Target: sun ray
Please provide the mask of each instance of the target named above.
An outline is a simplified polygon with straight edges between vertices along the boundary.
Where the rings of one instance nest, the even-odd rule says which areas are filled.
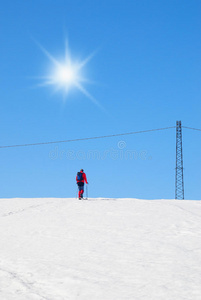
[[[93,53],[92,53],[88,56],[80,63],[79,67],[82,68],[83,67],[94,57],[95,53],[94,51]]]
[[[63,60],[58,60],[51,54],[39,43],[35,41],[45,55],[50,61],[52,63],[51,68],[51,72],[45,76],[38,77],[42,82],[37,86],[43,87],[50,86],[59,93],[59,91],[63,93],[66,100],[69,94],[72,89],[76,89],[78,90],[95,104],[102,109],[103,109],[99,103],[87,90],[84,86],[84,83],[93,84],[94,82],[83,76],[83,72],[84,68],[94,56],[96,51],[87,56],[84,60],[80,61],[75,61],[72,59],[71,52],[69,46],[68,40],[66,38],[65,43],[65,49],[64,56]]]
[[[106,111],[102,105],[86,90],[81,84],[77,83],[76,85],[79,90],[88,98],[97,106],[102,110],[105,112],[106,112]]]
[[[38,42],[35,40],[35,42],[44,54],[48,57],[50,61],[52,61],[54,65],[58,65],[59,63],[45,48]]]

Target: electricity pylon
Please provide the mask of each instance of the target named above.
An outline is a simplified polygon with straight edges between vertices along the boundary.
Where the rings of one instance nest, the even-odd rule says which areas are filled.
[[[176,124],[176,167],[175,186],[175,199],[184,200],[184,184],[183,165],[183,158],[182,139],[182,128],[181,121],[177,121]]]

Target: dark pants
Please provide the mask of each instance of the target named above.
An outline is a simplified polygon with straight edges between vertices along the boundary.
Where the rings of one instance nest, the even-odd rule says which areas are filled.
[[[80,182],[78,182],[78,188],[79,192],[78,193],[78,197],[81,198],[84,192],[84,183]]]
[[[80,185],[82,186],[78,186],[78,190],[81,191],[82,189],[84,193],[84,185]]]

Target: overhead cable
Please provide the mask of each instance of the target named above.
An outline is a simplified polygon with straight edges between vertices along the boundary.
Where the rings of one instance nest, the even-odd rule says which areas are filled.
[[[201,131],[201,129],[194,128],[183,126],[182,127],[182,128],[191,129],[192,130]]]
[[[168,127],[155,129],[139,131],[131,132],[127,133],[123,133],[108,135],[103,136],[89,137],[83,138],[73,139],[58,141],[43,142],[26,144],[7,145],[0,146],[0,148],[10,148],[21,147],[36,146],[52,144],[63,143],[67,143],[80,141],[91,140],[108,138],[122,136],[138,134],[143,133],[158,131],[166,130],[174,128],[176,128],[176,126],[171,126],[173,127]]]

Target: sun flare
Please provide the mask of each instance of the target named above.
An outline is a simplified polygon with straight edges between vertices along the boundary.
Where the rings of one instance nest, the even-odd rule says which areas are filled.
[[[65,101],[69,95],[69,94],[72,89],[76,89],[78,90],[87,97],[93,102],[97,105],[101,107],[97,100],[90,94],[84,86],[84,84],[92,82],[86,78],[83,74],[86,66],[93,56],[94,54],[89,55],[88,57],[81,61],[75,60],[72,59],[69,47],[68,48],[68,43],[66,40],[65,54],[63,59],[58,59],[53,56],[43,47],[37,43],[43,52],[51,62],[50,69],[47,75],[41,77],[42,81],[40,86],[48,86],[52,87],[55,91],[60,92],[64,95]]]

